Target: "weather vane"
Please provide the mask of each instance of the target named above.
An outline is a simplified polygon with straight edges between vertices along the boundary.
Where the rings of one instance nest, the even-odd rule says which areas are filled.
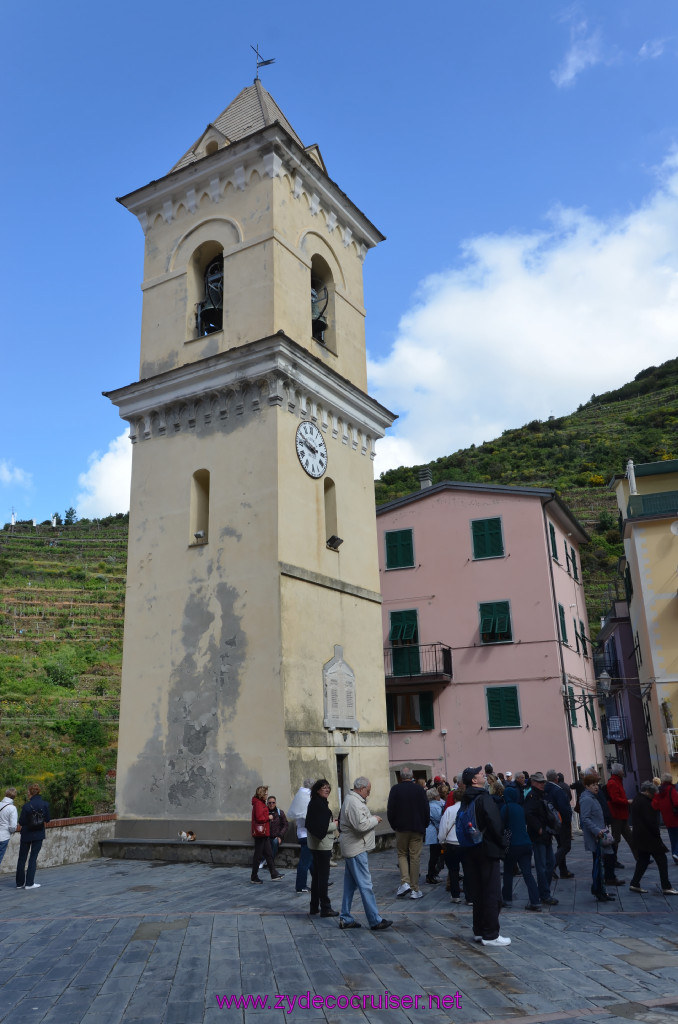
[[[256,72],[255,80],[259,80],[259,76],[258,72],[261,67],[271,65],[275,63],[275,58],[271,59],[263,59],[260,53],[258,47],[258,43],[256,47],[250,44],[252,49],[256,55]]]

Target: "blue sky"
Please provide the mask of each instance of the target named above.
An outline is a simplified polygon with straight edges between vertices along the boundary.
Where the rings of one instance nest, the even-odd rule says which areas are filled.
[[[430,0],[414,17],[411,3],[375,1],[308,10],[261,0],[248,14],[247,5],[124,1],[114,5],[6,5],[2,13],[3,245],[1,251],[3,433],[0,451],[0,520],[47,516],[72,504],[89,516],[127,509],[129,451],[124,424],[101,393],[135,380],[138,366],[143,238],[136,220],[113,200],[163,174],[255,74],[250,42],[277,61],[261,78],[306,144],[319,143],[330,174],[388,237],[365,261],[368,351],[372,394],[401,416],[390,438],[380,443],[377,468],[432,459],[532,419],[569,412],[593,393],[621,384],[644,367],[678,355],[678,5],[672,0],[561,3],[549,0]]]

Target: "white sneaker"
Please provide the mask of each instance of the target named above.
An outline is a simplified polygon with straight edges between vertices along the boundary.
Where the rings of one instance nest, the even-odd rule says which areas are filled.
[[[24,888],[28,890],[31,889],[36,889],[40,887],[40,883],[34,883],[31,885],[25,885]]]
[[[411,891],[411,886],[407,883],[402,883],[397,890],[396,895],[397,897],[401,897],[406,895],[407,893]]]
[[[265,860],[262,860],[259,864],[258,869],[260,870],[264,868],[266,863]]]
[[[415,900],[423,898],[424,894],[422,890],[412,890],[409,898]]]
[[[496,939],[490,940],[481,939],[482,944],[486,946],[506,946],[511,944],[511,939],[500,935]]]

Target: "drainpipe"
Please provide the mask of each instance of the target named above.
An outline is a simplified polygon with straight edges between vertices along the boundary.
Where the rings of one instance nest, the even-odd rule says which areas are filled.
[[[569,695],[567,686],[568,678],[565,671],[561,640],[558,637],[558,650],[564,701],[563,705],[566,715],[567,731],[572,769],[573,782],[577,781],[577,774],[576,755],[572,730],[572,725],[569,712]],[[551,587],[552,603],[555,620],[558,624],[557,605],[553,567],[553,561],[550,543],[548,525],[546,514],[546,506],[555,499],[555,494],[542,505],[546,546],[548,557],[549,571]]]

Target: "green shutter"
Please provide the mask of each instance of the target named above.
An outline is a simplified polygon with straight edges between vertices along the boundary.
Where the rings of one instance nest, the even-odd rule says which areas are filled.
[[[578,567],[577,565],[575,549],[571,546],[570,550],[572,570],[575,581],[579,581]]]
[[[433,730],[434,726],[433,697],[433,693],[429,691],[424,691],[419,694],[420,712],[420,723],[422,731],[428,731]]]
[[[387,732],[394,732],[395,730],[394,712],[393,703],[393,695],[387,692],[386,697],[386,706],[387,728]]]
[[[385,533],[386,556],[386,569],[406,567],[412,567],[414,563],[413,554],[413,531],[409,529],[396,531],[389,531]]]
[[[582,688],[582,701],[584,712],[586,729],[590,731],[590,718],[591,710],[587,696],[584,690]]]
[[[392,616],[391,622],[391,626],[389,636],[389,641],[394,642],[401,640],[404,626],[400,623],[394,622]]]
[[[517,686],[507,686],[505,687],[491,687],[487,689],[486,694],[488,713],[489,728],[516,727],[521,725],[519,712]]]
[[[512,635],[509,602],[503,600],[502,602],[484,603],[479,605],[480,625],[480,637],[482,643],[508,642],[512,640]]]
[[[574,634],[576,647],[576,651],[577,655],[580,651],[579,636],[577,625],[577,621],[573,616],[573,622]]]
[[[566,567],[569,574],[570,570],[571,572],[570,559],[568,548],[567,541],[564,541],[564,545],[566,561]]]
[[[501,518],[496,518],[472,521],[473,557],[477,559],[502,556],[504,552],[501,525]]]
[[[552,556],[556,561],[558,560],[557,545],[555,529],[552,523],[549,523],[550,539]]]
[[[565,612],[563,607],[560,603],[558,606],[560,625],[561,641],[566,644],[568,643],[567,632],[566,627],[565,616]]]
[[[588,696],[588,707],[585,703],[585,711],[587,718],[591,722],[592,730],[597,731],[597,723],[595,711],[594,696]],[[588,721],[587,722],[587,729],[588,727]]]
[[[580,632],[580,638],[582,647],[582,651],[584,656],[588,657],[588,650],[584,624],[582,620],[579,620]]]
[[[576,704],[574,694],[574,689],[572,686],[568,686],[569,705],[570,721],[572,726],[577,726],[577,721]]]

